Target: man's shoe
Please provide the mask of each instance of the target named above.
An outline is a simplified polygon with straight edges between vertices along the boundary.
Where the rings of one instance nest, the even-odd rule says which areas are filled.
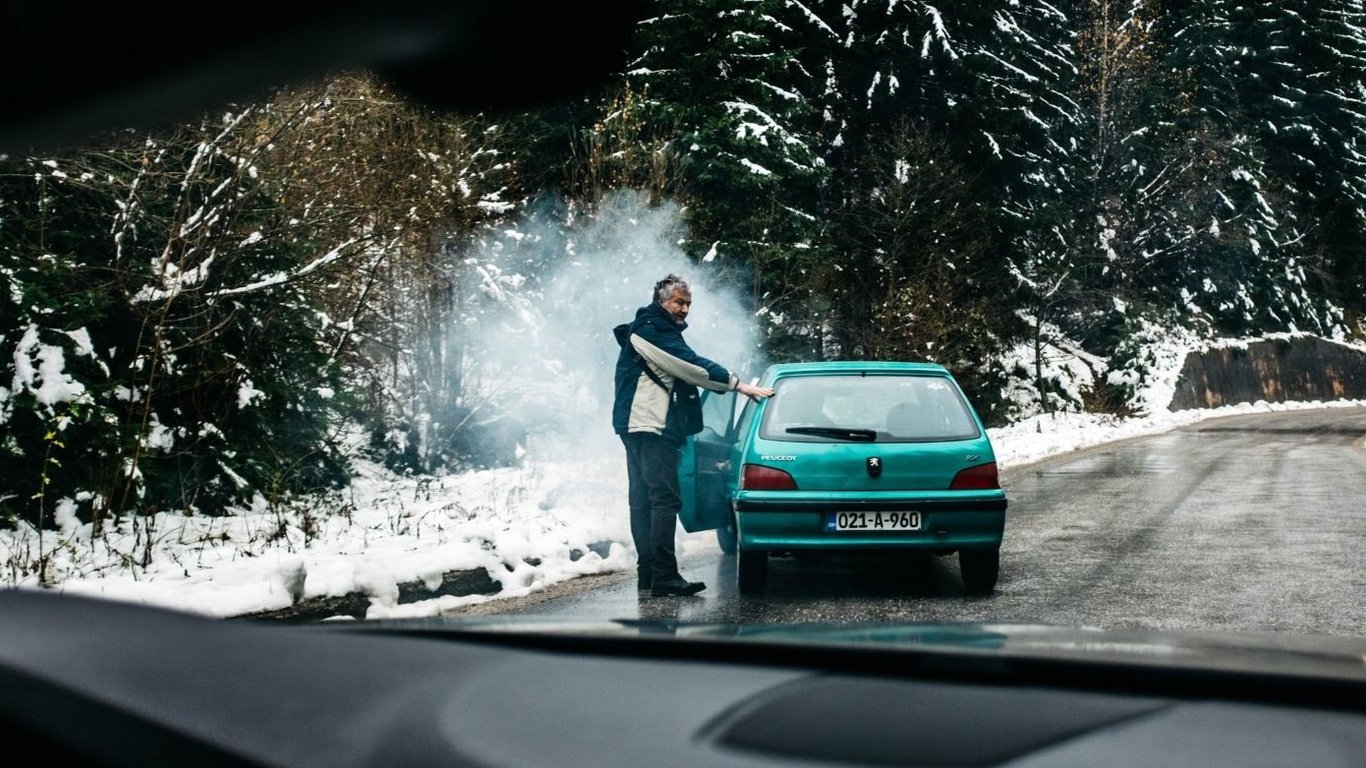
[[[653,580],[651,576],[646,575],[644,576],[638,576],[638,591],[643,591],[650,590],[653,585]]]
[[[656,582],[652,585],[651,595],[656,597],[669,596],[688,596],[696,594],[707,587],[703,582],[690,582],[680,578],[676,581]]]

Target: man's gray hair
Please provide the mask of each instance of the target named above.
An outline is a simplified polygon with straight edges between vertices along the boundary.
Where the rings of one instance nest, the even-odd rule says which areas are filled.
[[[655,284],[653,293],[655,302],[662,304],[666,301],[676,292],[681,290],[691,293],[690,284],[683,278],[675,274],[671,273]]]

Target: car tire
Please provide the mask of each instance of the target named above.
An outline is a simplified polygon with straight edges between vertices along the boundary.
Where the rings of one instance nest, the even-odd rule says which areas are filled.
[[[739,593],[744,594],[755,594],[763,591],[766,585],[768,565],[766,552],[740,550],[738,554],[738,561],[737,572]]]
[[[723,553],[729,555],[734,554],[737,550],[737,533],[734,521],[716,530],[716,534],[719,547]]]
[[[972,594],[990,594],[997,584],[999,572],[999,549],[964,549],[959,552],[960,575],[966,591]]]

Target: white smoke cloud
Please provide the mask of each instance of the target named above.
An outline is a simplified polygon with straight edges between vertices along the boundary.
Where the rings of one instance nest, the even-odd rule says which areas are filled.
[[[696,352],[750,380],[763,372],[755,318],[743,299],[743,286],[722,285],[713,263],[693,263],[679,244],[685,228],[676,205],[649,206],[640,194],[623,192],[601,202],[591,216],[567,225],[564,211],[535,213],[473,257],[482,300],[468,324],[471,357],[496,402],[491,410],[509,410],[526,421],[533,436],[530,450],[621,450],[611,431],[612,375],[618,350],[611,328],[634,318],[636,310],[650,301],[654,283],[671,272],[691,282],[694,301],[685,338]]]

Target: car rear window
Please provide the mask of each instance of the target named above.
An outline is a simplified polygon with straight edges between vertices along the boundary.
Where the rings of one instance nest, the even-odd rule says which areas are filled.
[[[765,439],[800,442],[925,442],[973,439],[980,435],[980,430],[967,402],[952,379],[934,375],[853,375],[798,376],[781,379],[775,383],[775,393],[765,407],[759,434]]]

